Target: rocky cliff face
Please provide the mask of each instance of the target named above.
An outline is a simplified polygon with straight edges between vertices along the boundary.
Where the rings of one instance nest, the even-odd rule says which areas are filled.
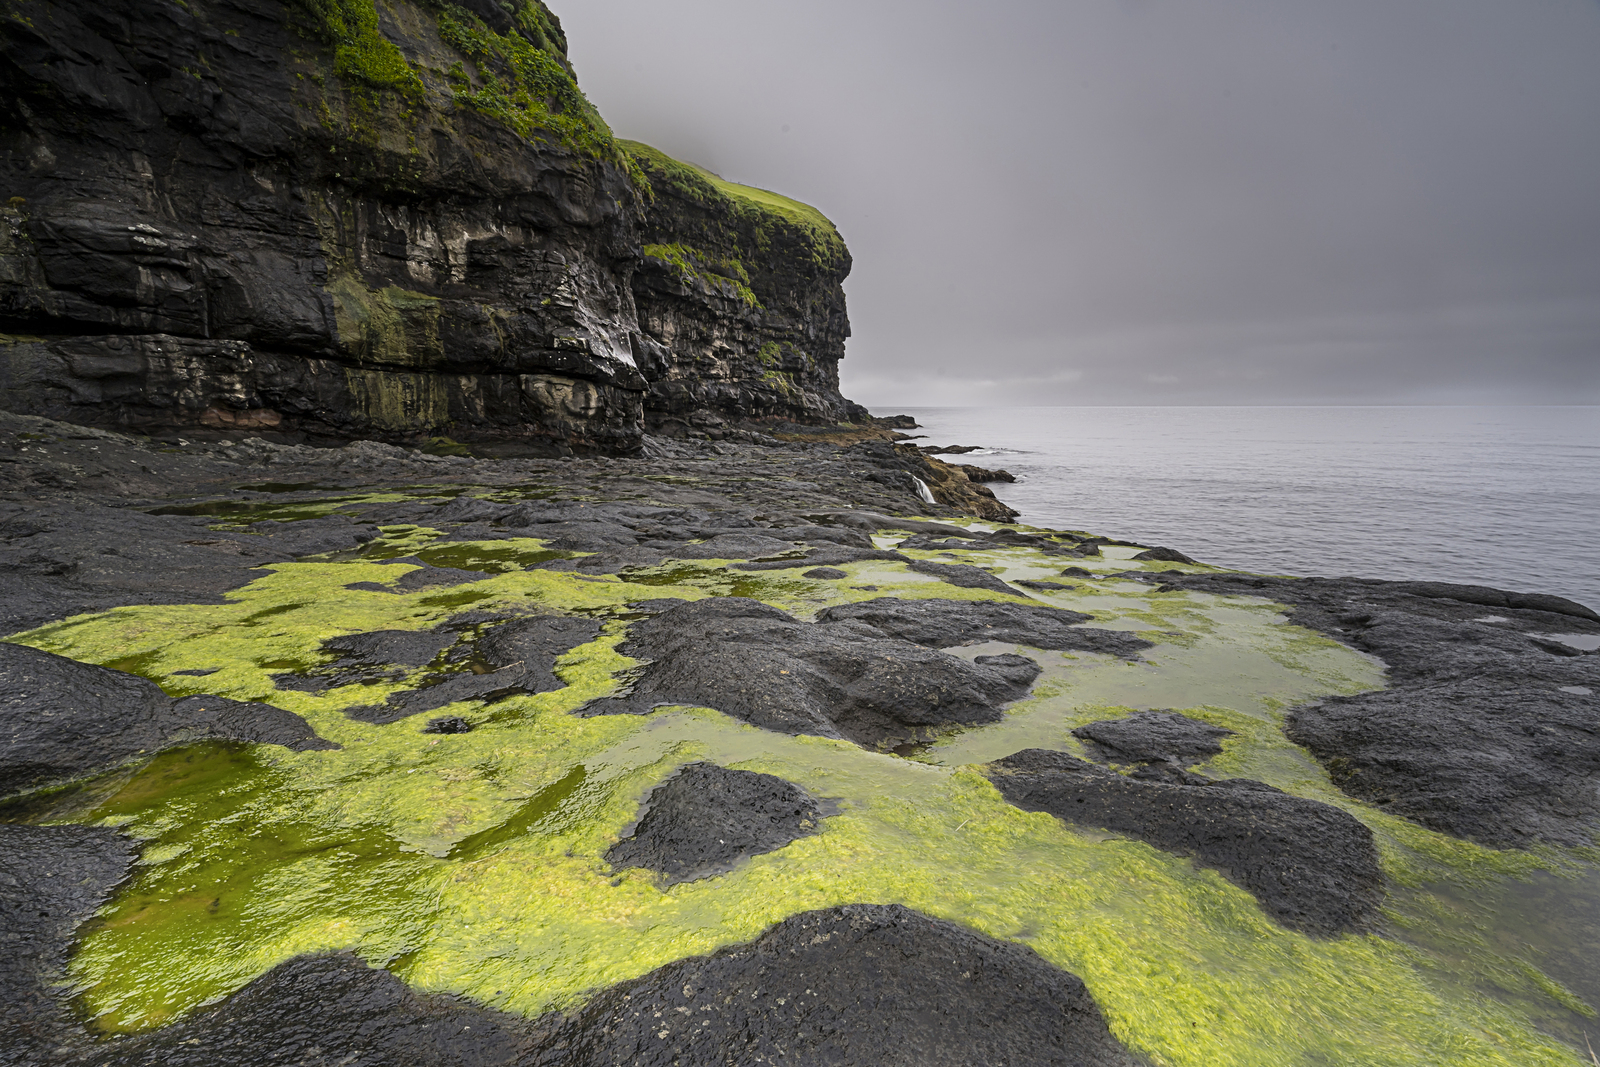
[[[703,169],[677,161],[645,145],[626,141],[623,146],[648,175],[654,195],[643,216],[644,260],[632,283],[642,333],[639,366],[650,385],[645,401],[646,420],[653,432],[680,434],[735,421],[779,420],[814,423],[865,420],[867,411],[840,397],[838,370],[849,328],[842,285],[852,261],[833,224],[813,208],[773,193],[725,181]]]
[[[673,220],[698,221],[673,185],[652,209],[650,183],[576,87],[558,21],[536,0],[447,4],[424,0],[5,0],[0,18],[0,401],[11,411],[127,428],[271,432],[295,441],[373,437],[412,442],[434,436],[513,442],[544,452],[637,450],[647,387],[655,410],[692,420],[694,407],[817,419],[849,412],[832,377],[846,328],[837,282],[849,261],[839,241],[808,278],[789,231],[742,216],[727,224],[750,271],[752,288],[726,296],[673,285],[671,260],[643,254],[641,219],[651,247],[734,248],[671,230]],[[642,332],[634,293],[659,291]],[[715,388],[681,384],[716,368]],[[723,358],[749,345],[756,363]],[[739,384],[758,365],[760,385]]]

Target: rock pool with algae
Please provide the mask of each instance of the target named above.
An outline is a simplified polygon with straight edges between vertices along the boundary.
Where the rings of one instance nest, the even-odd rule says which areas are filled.
[[[1028,946],[1085,981],[1120,1040],[1160,1065],[1570,1065],[1581,1061],[1572,1046],[1548,1036],[1593,1011],[1562,985],[1476,926],[1456,932],[1461,895],[1590,866],[1578,854],[1495,852],[1424,830],[1345,797],[1277,728],[1283,709],[1321,696],[1382,686],[1379,663],[1292,624],[1265,601],[1174,592],[1120,579],[1088,580],[1036,599],[1096,615],[1095,625],[1134,631],[1157,643],[1140,662],[1021,648],[1046,668],[1033,693],[996,724],[949,734],[908,759],[833,740],[772,734],[705,708],[666,708],[645,716],[578,717],[574,709],[613,690],[634,662],[619,653],[631,600],[751,595],[806,619],[826,605],[880,596],[998,599],[877,560],[843,566],[849,577],[822,582],[692,560],[605,577],[520,568],[547,552],[541,541],[443,542],[429,528],[393,527],[357,558],[280,563],[218,605],[120,607],[7,638],[74,658],[136,670],[175,694],[201,692],[274,703],[302,715],[340,750],[293,753],[275,746],[204,743],[173,750],[42,809],[41,819],[114,825],[143,843],[139,869],[83,936],[72,967],[83,1005],[105,1032],[147,1029],[231,993],[279,962],[302,953],[348,948],[421,990],[451,992],[528,1016],[571,1006],[595,989],[736,942],[798,912],[851,902],[896,903]],[[1079,751],[1071,727],[1152,706],[1177,709],[1236,731],[1203,772],[1250,777],[1347,809],[1375,831],[1392,890],[1387,934],[1316,939],[1282,929],[1221,875],[1136,841],[1081,831],[1008,805],[973,765],[1031,746]],[[558,659],[561,690],[446,708],[479,724],[470,734],[423,735],[418,717],[376,727],[342,714],[409,684],[404,677],[317,694],[275,689],[271,673],[325,662],[319,642],[340,633],[433,627],[482,610],[580,612],[607,620],[599,637]],[[612,871],[602,855],[636,817],[642,796],[681,765],[700,759],[781,776],[838,805],[819,833],[747,861],[730,874],[662,889],[647,870]],[[498,572],[470,585],[401,593],[345,589],[352,582],[392,582],[410,567],[380,561],[431,549],[442,565]],[[1061,563],[1022,547],[953,554],[1013,579],[1058,576]],[[1113,551],[1094,571],[1139,569]]]

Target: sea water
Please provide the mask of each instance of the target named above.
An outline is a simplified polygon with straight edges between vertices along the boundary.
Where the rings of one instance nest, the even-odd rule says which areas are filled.
[[[1178,549],[1206,563],[1264,573],[1438,580],[1561,595],[1600,610],[1600,407],[1058,407],[905,409],[923,425],[921,445],[981,445],[983,450],[944,459],[1011,471],[1018,482],[990,484],[997,497],[1021,512],[1020,522],[1083,531]]]

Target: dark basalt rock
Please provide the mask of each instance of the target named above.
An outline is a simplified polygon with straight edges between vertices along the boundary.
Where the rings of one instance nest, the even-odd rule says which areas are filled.
[[[1538,842],[1589,845],[1600,828],[1600,702],[1563,688],[1600,689],[1600,664],[1595,657],[1552,654],[1540,635],[1551,632],[1600,633],[1592,611],[1561,598],[1508,592],[1473,586],[1353,579],[1290,579],[1232,575],[1163,576],[1170,588],[1260,596],[1292,605],[1290,620],[1380,658],[1389,665],[1391,690],[1331,699],[1291,711],[1284,725],[1289,738],[1313,751],[1343,791],[1434,829],[1497,847],[1525,847]]]
[[[31,1048],[61,1050],[63,1067],[243,1067],[259,1064],[425,1064],[435,1067],[668,1067],[672,1065],[774,1062],[883,1065],[887,1067],[964,1067],[971,1064],[1033,1064],[1066,1067],[1135,1067],[1139,1062],[1116,1041],[1081,979],[1048,964],[1031,950],[893,905],[850,905],[792,916],[749,943],[676,962],[604,990],[569,1014],[553,1013],[532,1023],[449,997],[417,994],[392,975],[345,953],[299,957],[279,965],[221,1003],[151,1032],[90,1045],[60,1012],[29,1016],[39,1037]],[[0,1061],[35,1067],[42,1058]]]
[[[1174,712],[1141,711],[1119,719],[1103,720],[1087,724],[1072,731],[1074,735],[1087,743],[1092,754],[1113,763],[1165,762],[1185,766],[1199,762],[1221,753],[1220,739],[1233,735],[1234,731],[1202,722]]]
[[[1076,588],[1070,584],[1044,580],[1018,579],[1013,584],[1029,589],[1040,591],[1050,591]]]
[[[817,832],[823,813],[819,804],[796,785],[772,775],[730,769],[704,762],[687,765],[648,794],[637,827],[608,851],[605,857],[615,870],[643,866],[659,873],[665,886],[730,871],[740,860],[779,849],[800,837]]]
[[[817,567],[802,573],[802,577],[817,580],[834,580],[846,578],[850,575],[846,571],[831,567]]]
[[[555,682],[553,671],[555,658],[593,640],[599,633],[601,624],[596,620],[576,617],[547,615],[530,617],[494,626],[484,631],[477,641],[477,650],[491,668],[500,669],[520,663],[537,674],[550,676],[551,682]]]
[[[1133,1067],[1138,1061],[1118,1044],[1081,980],[1047,963],[1025,946],[991,938],[896,905],[850,905],[793,916],[751,943],[677,962],[604,991],[569,1017],[547,1021],[552,1030],[532,1064],[586,1067],[784,1063],[929,1067],[967,1067],[974,1064],[1057,1065],[1061,1067]]]
[[[1016,477],[1004,469],[988,469],[980,466],[967,464],[951,464],[954,468],[964,474],[969,481],[975,483],[992,482],[1015,483]]]
[[[997,577],[977,567],[963,564],[945,564],[924,560],[914,560],[909,563],[910,570],[936,577],[943,581],[963,588],[979,588],[1014,596],[1025,596]]]
[[[322,641],[323,650],[341,655],[335,666],[386,664],[417,667],[428,665],[446,648],[456,643],[460,635],[434,630],[386,630],[344,635]]]
[[[0,757],[0,796],[88,774],[161,749],[207,737],[277,744],[299,751],[338,747],[323,739],[298,715],[274,706],[206,696],[172,699],[151,681],[129,674],[78,662],[24,646],[0,642],[0,728],[6,741]]]
[[[471,732],[473,727],[469,721],[459,716],[446,716],[430,720],[421,731],[428,734],[459,734]]]
[[[1170,548],[1162,547],[1154,547],[1132,556],[1133,560],[1142,561],[1169,562],[1194,565],[1197,561],[1180,552]]]
[[[244,1067],[272,1063],[330,1067],[334,1065],[427,1065],[431,1067],[510,1067],[521,1062],[529,1046],[526,1021],[452,998],[414,993],[388,971],[372,968],[349,953],[299,957],[278,965],[226,1000],[152,1032],[107,1042],[68,1062],[74,1067]]]
[[[438,709],[454,702],[473,700],[490,702],[518,693],[545,693],[565,686],[553,671],[556,657],[591,640],[600,631],[598,621],[561,616],[534,616],[490,627],[471,645],[451,654],[453,662],[470,666],[475,658],[479,667],[424,675],[416,687],[391,693],[383,704],[346,708],[347,716],[380,725]],[[355,679],[338,661],[332,665],[328,684],[348,684]],[[453,641],[456,635],[433,634],[428,642],[416,637],[416,652],[419,656],[441,635]],[[370,638],[397,632],[389,631],[355,637]],[[406,642],[395,641],[403,652]],[[348,642],[351,638],[333,639]]]
[[[211,530],[217,518],[204,514],[156,514],[84,500],[32,500],[0,503],[0,630],[9,633],[29,629],[52,620],[127,604],[222,603],[222,594],[260,576],[253,568],[303,555],[353,548],[371,539],[375,528],[337,516],[267,526],[255,533]],[[114,445],[100,444],[110,460]],[[128,465],[128,456],[114,455]]]
[[[1525,847],[1538,841],[1577,846],[1593,844],[1596,825],[1596,795],[1600,782],[1600,712],[1594,697],[1529,686],[1485,689],[1471,683],[1336,697],[1289,713],[1284,732],[1319,758],[1340,790],[1429,828],[1497,847]]]
[[[803,557],[783,560],[772,560],[738,563],[732,565],[732,569],[753,571],[790,569],[821,566],[834,567],[841,564],[858,562],[866,560],[883,560],[901,562],[910,562],[908,557],[896,551],[854,547],[840,544],[825,544],[809,550]]]
[[[405,564],[414,567],[396,580],[387,583],[369,582],[359,582],[346,585],[346,589],[403,594],[434,586],[454,586],[483,580],[494,577],[491,573],[446,567],[434,567],[415,555],[380,561],[385,564]]]
[[[1004,641],[1043,649],[1097,652],[1135,660],[1141,650],[1153,647],[1150,641],[1117,631],[1085,628],[1078,625],[1093,620],[1090,615],[1042,605],[989,601],[909,600],[888,597],[828,608],[818,614],[818,622],[852,621],[868,625],[886,634],[929,647],[942,648],[992,641]]]
[[[1371,832],[1355,818],[1329,805],[1296,797],[1251,780],[1213,780],[1174,769],[1157,771],[1144,779],[1127,777],[1059,752],[1030,748],[990,765],[989,776],[1006,799],[1023,810],[1047,812],[1069,823],[1127,834],[1166,851],[1192,856],[1198,865],[1215,869],[1256,897],[1265,912],[1286,927],[1322,937],[1372,929],[1384,898],[1384,880]]]
[[[585,713],[644,713],[663,703],[709,706],[762,727],[786,733],[843,737],[866,746],[885,747],[922,739],[938,728],[998,721],[1002,705],[1023,696],[1040,669],[1030,660],[983,666],[890,637],[855,621],[827,625],[802,623],[779,610],[746,598],[718,597],[685,604],[635,624],[621,651],[651,661],[629,695],[591,702]]]
[[[135,844],[108,828],[80,826],[37,826],[0,823],[0,937],[4,942],[4,964],[0,969],[0,1064],[4,1067],[38,1067],[90,1043],[59,991],[69,984],[68,959],[79,925],[92,917],[132,867],[136,854]]]

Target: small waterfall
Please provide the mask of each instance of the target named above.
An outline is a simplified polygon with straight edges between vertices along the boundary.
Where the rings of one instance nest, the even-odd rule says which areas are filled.
[[[917,494],[922,501],[929,504],[936,504],[937,502],[932,493],[928,485],[921,479],[913,475],[912,478],[916,485]]]

